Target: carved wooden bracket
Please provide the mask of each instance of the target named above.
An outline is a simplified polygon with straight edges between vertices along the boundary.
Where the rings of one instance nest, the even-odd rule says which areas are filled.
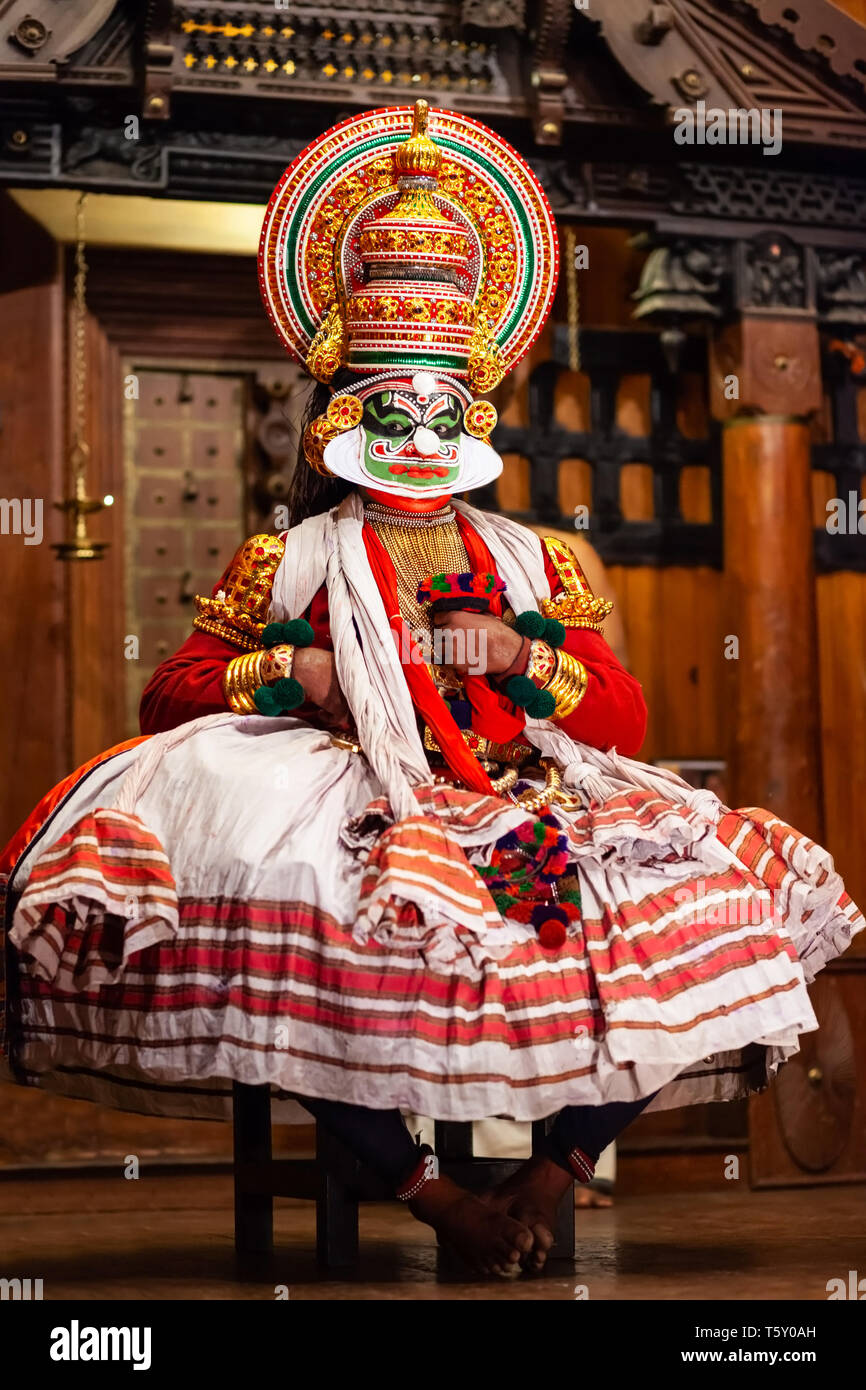
[[[849,324],[861,313],[866,321],[866,274],[861,258],[812,249],[774,230],[735,240],[677,237],[653,246],[642,273],[634,315],[662,328],[662,343],[672,355],[675,370],[677,341],[684,339],[686,325],[725,323],[712,337],[710,351],[711,406],[714,418],[722,420],[751,411],[772,414],[809,415],[821,406],[821,380],[818,323],[819,311],[828,323]]]
[[[713,418],[725,420],[749,413],[806,417],[818,410],[822,403],[819,337],[816,322],[803,318],[759,316],[747,313],[726,327],[711,340],[709,358],[710,400]]]
[[[614,57],[652,101],[673,111],[703,99],[708,107],[742,110],[782,110],[784,139],[794,142],[823,142],[866,147],[866,29],[826,0],[812,0],[794,5],[778,0],[668,0],[662,5],[644,0],[593,0],[592,12]]]
[[[564,67],[566,46],[573,13],[570,0],[543,0],[538,9],[537,30],[531,78],[534,95],[534,130],[536,142],[543,145],[561,145],[565,108],[565,90],[568,84],[568,77]]]

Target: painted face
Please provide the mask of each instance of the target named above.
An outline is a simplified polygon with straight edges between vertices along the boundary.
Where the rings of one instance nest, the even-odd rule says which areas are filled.
[[[343,405],[336,397],[329,407],[328,418],[339,430],[323,450],[323,465],[336,476],[361,487],[417,499],[447,495],[487,484],[502,473],[502,460],[480,433],[474,416],[486,403],[473,401],[462,383],[426,370],[413,373],[382,373],[378,379],[362,381],[356,397],[349,387]]]
[[[395,389],[377,392],[365,399],[362,425],[364,466],[372,478],[422,492],[426,490],[447,491],[457,476],[461,459],[461,430],[464,406],[455,394],[445,391],[419,397],[414,392]]]

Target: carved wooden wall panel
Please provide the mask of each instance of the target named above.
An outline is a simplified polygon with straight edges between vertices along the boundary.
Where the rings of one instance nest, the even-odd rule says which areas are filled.
[[[130,736],[138,731],[138,705],[143,688],[156,665],[176,650],[191,632],[194,594],[209,592],[238,545],[243,531],[245,504],[242,473],[247,381],[243,374],[134,367],[140,397],[126,401],[126,496],[127,514],[126,634],[139,640],[139,660],[127,660],[127,729]]]

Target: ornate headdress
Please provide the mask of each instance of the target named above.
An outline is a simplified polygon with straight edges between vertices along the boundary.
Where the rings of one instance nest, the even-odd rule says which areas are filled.
[[[453,492],[491,480],[502,466],[487,440],[497,416],[490,402],[474,400],[473,393],[491,391],[534,342],[549,312],[558,274],[558,240],[547,200],[531,169],[505,141],[480,123],[455,111],[433,110],[423,100],[410,107],[385,108],[347,119],[310,144],[287,169],[269,201],[259,251],[260,284],[267,311],[283,344],[318,380],[329,383],[343,367],[360,375],[357,386],[344,387],[306,433],[305,450],[310,465],[356,482],[404,493],[417,492],[420,480]],[[394,456],[383,477],[364,445],[365,400],[395,392],[415,429],[414,444]],[[446,398],[464,412],[458,443],[445,448],[433,426]],[[410,468],[413,452],[420,468]]]

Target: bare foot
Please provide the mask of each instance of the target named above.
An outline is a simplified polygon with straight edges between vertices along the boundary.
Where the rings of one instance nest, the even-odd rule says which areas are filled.
[[[532,1251],[522,1260],[524,1268],[536,1272],[542,1269],[555,1239],[554,1234],[557,1208],[562,1197],[572,1182],[571,1177],[549,1158],[538,1156],[529,1159],[512,1176],[483,1196],[482,1200],[507,1214],[530,1229],[533,1237]]]
[[[441,1244],[450,1248],[478,1272],[508,1278],[520,1273],[522,1260],[533,1249],[533,1235],[525,1225],[501,1209],[494,1209],[444,1176],[428,1181],[416,1198],[408,1203],[410,1211],[418,1219],[434,1228]]]
[[[575,1184],[574,1202],[575,1208],[596,1208],[596,1209],[613,1207],[613,1197],[607,1192],[596,1188],[590,1184]]]

